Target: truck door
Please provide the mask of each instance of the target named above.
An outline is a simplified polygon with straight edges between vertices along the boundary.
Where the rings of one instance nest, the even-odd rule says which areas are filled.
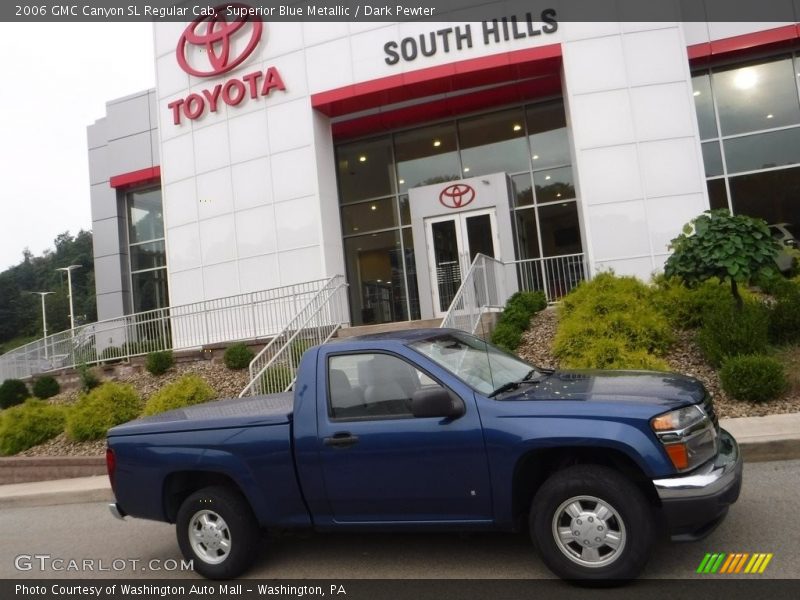
[[[426,522],[470,522],[490,524],[493,519],[488,466],[481,428],[473,395],[461,397],[466,406],[466,413],[457,419],[415,418],[410,411],[411,398],[417,390],[444,385],[400,355],[381,352],[350,352],[321,355],[317,372],[326,374],[318,392],[324,395],[324,408],[321,401],[318,412],[318,439],[331,523],[395,523],[422,524]]]

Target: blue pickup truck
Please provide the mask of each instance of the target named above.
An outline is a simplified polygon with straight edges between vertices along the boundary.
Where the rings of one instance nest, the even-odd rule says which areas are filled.
[[[435,531],[528,530],[545,564],[561,578],[591,582],[626,581],[640,574],[660,534],[676,540],[700,539],[718,525],[740,493],[743,465],[735,439],[719,427],[710,396],[696,379],[669,373],[613,371],[555,371],[538,368],[458,330],[428,329],[374,335],[337,341],[305,351],[293,393],[219,401],[148,417],[113,428],[108,435],[107,462],[116,501],[110,507],[113,514],[175,523],[180,549],[198,573],[210,578],[233,578],[246,570],[256,554],[262,531],[272,529]]]

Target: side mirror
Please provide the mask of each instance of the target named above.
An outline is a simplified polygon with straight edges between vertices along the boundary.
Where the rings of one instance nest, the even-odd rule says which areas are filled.
[[[444,418],[456,418],[462,416],[465,412],[465,406],[463,402],[459,397],[445,389],[437,386],[436,388],[419,390],[413,394],[411,401],[411,411],[414,417],[421,418],[443,417]]]

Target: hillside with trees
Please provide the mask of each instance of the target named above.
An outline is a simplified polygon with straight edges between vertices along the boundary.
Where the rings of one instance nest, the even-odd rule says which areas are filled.
[[[0,273],[0,353],[7,351],[23,342],[41,337],[42,331],[41,301],[40,296],[29,292],[55,292],[46,297],[47,321],[48,334],[70,329],[67,273],[56,269],[73,265],[81,265],[80,269],[72,270],[72,280],[76,325],[96,321],[95,284],[93,258],[92,232],[81,230],[75,237],[66,231],[54,239],[54,249],[46,250],[42,256],[35,256],[26,248],[20,263]]]

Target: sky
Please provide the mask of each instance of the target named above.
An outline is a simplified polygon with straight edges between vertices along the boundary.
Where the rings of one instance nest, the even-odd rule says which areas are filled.
[[[151,23],[0,23],[0,54],[3,58],[3,69],[0,75],[0,236],[0,271],[20,262],[24,248],[28,247],[36,255],[53,246],[53,240],[59,233],[91,228],[91,218],[86,127],[104,116],[107,101],[153,87],[155,82]]]

